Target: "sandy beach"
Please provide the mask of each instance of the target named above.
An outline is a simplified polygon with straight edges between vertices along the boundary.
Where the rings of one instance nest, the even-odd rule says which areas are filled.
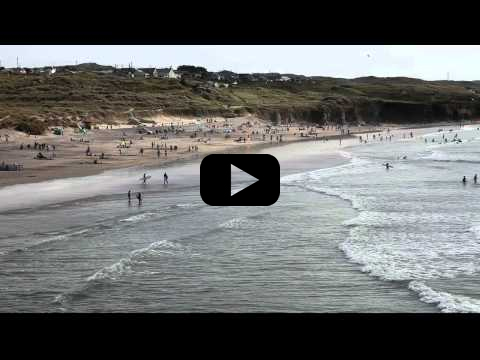
[[[202,119],[168,116],[158,116],[149,120],[154,122],[145,124],[150,133],[139,133],[140,127],[123,124],[111,125],[99,124],[82,136],[78,129],[66,128],[63,135],[56,135],[51,131],[44,135],[34,136],[11,130],[0,130],[0,163],[23,165],[23,171],[0,171],[0,186],[37,182],[61,178],[93,175],[109,170],[133,167],[151,168],[164,166],[180,161],[192,160],[216,152],[244,151],[260,146],[269,146],[324,138],[333,139],[342,135],[341,131],[332,127],[324,128],[294,124],[288,126],[274,126],[265,121],[253,116],[233,118],[214,118]],[[383,127],[362,126],[345,128],[343,139],[348,137],[347,130],[351,135],[374,131],[381,131]],[[48,149],[34,149],[35,143],[48,145]],[[40,152],[50,160],[39,160],[34,157]],[[124,138],[128,147],[120,147]],[[90,153],[87,157],[87,148]]]

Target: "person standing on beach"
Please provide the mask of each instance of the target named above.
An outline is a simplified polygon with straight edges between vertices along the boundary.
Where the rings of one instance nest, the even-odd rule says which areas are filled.
[[[477,184],[477,174],[475,174],[473,178],[474,182],[474,184]]]
[[[147,177],[145,172],[143,175],[143,184],[146,184]]]
[[[129,190],[127,194],[128,197],[128,201],[131,202],[131,190]]]
[[[140,205],[142,201],[142,195],[139,191],[136,196],[139,202]]]
[[[166,172],[164,174],[164,184],[168,184],[168,176]]]
[[[464,176],[462,180],[462,183],[465,185],[467,181],[466,178],[466,176]]]

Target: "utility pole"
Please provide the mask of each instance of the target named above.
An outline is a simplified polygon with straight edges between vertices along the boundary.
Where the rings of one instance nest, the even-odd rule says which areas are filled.
[[[447,81],[449,81],[450,80],[449,73],[448,71],[447,73]]]
[[[18,57],[17,55],[16,60],[17,70],[19,67],[19,62]]]

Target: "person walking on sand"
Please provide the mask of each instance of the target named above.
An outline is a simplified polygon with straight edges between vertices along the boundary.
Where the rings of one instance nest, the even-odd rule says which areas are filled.
[[[129,190],[127,194],[128,197],[128,201],[131,202],[131,190]]]
[[[146,184],[147,177],[145,172],[143,175],[143,184]]]
[[[164,184],[168,184],[168,176],[166,172],[164,174]]]
[[[474,184],[477,184],[477,174],[475,174],[473,178],[474,182]]]

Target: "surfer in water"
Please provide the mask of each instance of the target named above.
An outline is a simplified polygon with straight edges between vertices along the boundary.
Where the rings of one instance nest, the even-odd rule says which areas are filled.
[[[168,184],[168,176],[166,172],[164,174],[164,184]]]
[[[388,162],[384,164],[384,165],[388,171],[390,168],[393,168],[392,164],[391,166]]]
[[[139,191],[136,196],[139,202],[140,205],[142,201],[142,195]]]

